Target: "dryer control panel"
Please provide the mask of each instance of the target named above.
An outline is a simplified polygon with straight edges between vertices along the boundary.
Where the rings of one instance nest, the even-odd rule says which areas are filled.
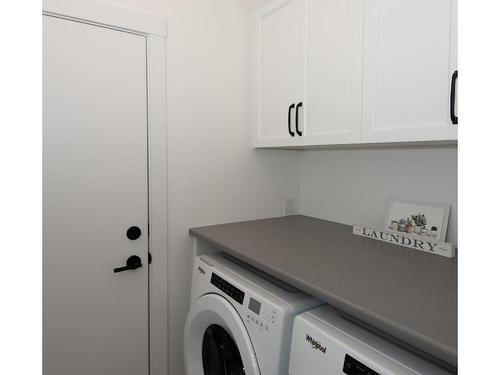
[[[343,372],[348,375],[381,375],[381,374],[373,370],[359,361],[347,354],[345,356],[343,368]]]

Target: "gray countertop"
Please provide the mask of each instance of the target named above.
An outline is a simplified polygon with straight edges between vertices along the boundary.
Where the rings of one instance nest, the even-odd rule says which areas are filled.
[[[353,235],[351,226],[300,215],[193,228],[188,233],[234,256],[340,309],[357,319],[453,366],[457,366],[457,260],[430,254]]]

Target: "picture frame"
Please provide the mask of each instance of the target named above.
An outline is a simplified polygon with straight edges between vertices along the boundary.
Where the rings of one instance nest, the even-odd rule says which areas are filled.
[[[387,205],[386,215],[384,227],[392,231],[408,233],[423,239],[431,239],[438,242],[445,242],[451,205],[450,204],[415,201],[396,198],[390,198]]]

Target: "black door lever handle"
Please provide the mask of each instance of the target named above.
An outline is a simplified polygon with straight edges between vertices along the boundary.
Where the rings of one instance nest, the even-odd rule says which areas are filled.
[[[118,267],[119,268],[114,268],[114,273],[116,273],[129,270],[133,270],[142,267],[142,263],[140,258],[136,255],[133,255],[128,258],[126,262],[126,266]]]

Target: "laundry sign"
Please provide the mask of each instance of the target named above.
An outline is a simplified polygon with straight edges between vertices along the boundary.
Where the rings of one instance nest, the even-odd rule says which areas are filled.
[[[392,231],[360,225],[353,225],[353,234],[369,238],[410,248],[417,250],[426,252],[451,258],[455,256],[455,247],[450,243],[432,241],[429,237],[429,239],[407,233]]]

